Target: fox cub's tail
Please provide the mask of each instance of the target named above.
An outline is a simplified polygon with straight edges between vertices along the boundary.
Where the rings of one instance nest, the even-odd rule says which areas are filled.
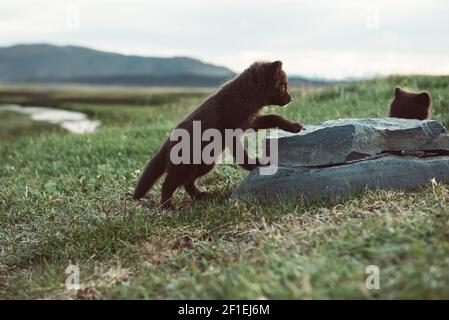
[[[166,149],[164,145],[152,159],[148,161],[140,178],[134,192],[133,198],[138,199],[144,196],[164,173],[166,171],[167,159],[167,154]]]

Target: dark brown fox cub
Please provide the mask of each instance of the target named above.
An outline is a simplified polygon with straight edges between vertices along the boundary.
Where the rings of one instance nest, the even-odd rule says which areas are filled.
[[[395,96],[391,104],[390,109],[388,116],[392,117],[425,120],[426,119],[431,119],[431,98],[430,94],[426,92],[422,92],[418,93],[404,90],[397,86],[395,89]]]
[[[200,121],[202,133],[208,129],[217,129],[224,138],[225,129],[237,130],[277,128],[290,132],[299,132],[302,128],[301,124],[287,120],[276,114],[264,115],[257,114],[264,106],[273,105],[284,106],[293,100],[287,90],[287,75],[282,69],[282,61],[274,62],[257,62],[253,64],[234,79],[225,84],[216,92],[208,98],[194,111],[183,120],[175,129],[185,129],[192,137],[194,122]],[[144,196],[164,173],[168,173],[162,186],[162,205],[166,208],[170,208],[172,195],[178,187],[183,186],[188,194],[194,199],[205,197],[205,192],[201,192],[195,185],[196,179],[212,170],[215,164],[209,164],[204,161],[175,164],[170,158],[171,150],[178,142],[167,139],[160,148],[156,155],[147,163],[136,187],[134,194],[134,199],[138,199]],[[232,147],[227,145],[222,138],[221,153],[226,147],[230,148],[235,160],[238,153],[243,154],[243,162],[238,164],[245,169],[250,170],[261,164],[259,159],[250,159],[247,154],[240,139],[233,139]],[[207,144],[201,140],[201,152]],[[190,145],[190,157],[194,148]],[[215,154],[213,158],[218,159],[219,154]]]

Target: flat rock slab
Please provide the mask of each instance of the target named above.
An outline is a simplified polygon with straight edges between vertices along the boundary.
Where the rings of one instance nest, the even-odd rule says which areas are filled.
[[[433,177],[438,182],[449,183],[449,137],[444,126],[437,121],[431,120],[424,121],[394,118],[374,118],[370,119],[342,119],[323,122],[319,125],[307,126],[305,130],[298,134],[291,134],[280,132],[274,136],[268,136],[267,139],[276,139],[278,144],[278,163],[271,167],[271,173],[265,168],[255,168],[230,196],[235,199],[250,198],[272,198],[278,195],[289,195],[311,197],[333,197],[342,198],[352,193],[367,189],[386,189],[413,190],[428,183]]]
[[[297,134],[291,134],[279,131],[277,135],[268,136],[267,139],[276,139],[278,144],[278,165],[314,166],[343,163],[354,160],[376,155],[385,151],[445,150],[449,150],[449,137],[444,126],[436,120],[428,120],[422,121],[418,120],[394,118],[368,118],[364,119],[340,119],[323,122],[318,125],[305,126],[305,130]]]
[[[370,160],[354,162],[354,163],[321,168],[285,166],[277,167],[276,173],[271,175],[261,175],[258,168],[252,171],[232,194],[231,199],[273,199],[280,195],[311,198],[327,197],[344,198],[351,194],[369,189],[400,190],[414,190],[421,186],[428,184],[433,177],[438,182],[449,183],[449,157],[441,156],[422,158],[389,155]]]

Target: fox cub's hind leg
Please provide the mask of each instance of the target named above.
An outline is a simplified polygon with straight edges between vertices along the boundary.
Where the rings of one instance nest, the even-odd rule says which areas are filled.
[[[190,196],[193,199],[202,199],[206,197],[207,196],[207,192],[200,191],[195,184],[195,180],[194,180],[184,184],[184,187],[186,191]]]
[[[212,164],[203,164],[199,165],[196,165],[193,169],[192,167],[193,176],[189,181],[184,184],[184,187],[186,191],[191,197],[193,199],[201,199],[205,198],[208,194],[207,192],[204,192],[198,189],[199,188],[195,185],[195,181],[200,177],[206,174],[211,171],[214,167],[216,165]]]
[[[162,186],[162,195],[161,206],[166,209],[173,209],[173,207],[171,203],[172,201],[172,197],[175,190],[180,186],[184,184],[184,177],[181,175],[179,175],[169,171],[165,180]]]

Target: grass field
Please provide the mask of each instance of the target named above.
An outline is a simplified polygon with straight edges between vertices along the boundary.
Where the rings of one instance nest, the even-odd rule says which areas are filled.
[[[201,180],[200,186],[213,194],[206,201],[194,202],[180,189],[175,195],[176,212],[158,209],[160,183],[140,202],[132,201],[129,195],[146,160],[154,153],[176,123],[198,104],[207,93],[181,94],[176,91],[153,91],[137,104],[122,99],[119,103],[61,100],[58,106],[81,111],[103,122],[103,126],[95,134],[81,135],[56,132],[54,128],[16,131],[0,126],[0,157],[0,298],[143,298],[164,299],[205,298],[250,299],[405,298],[449,298],[449,186],[436,184],[430,185],[415,193],[372,191],[357,195],[346,201],[307,201],[296,199],[274,203],[229,203],[227,197],[247,173],[235,166],[222,165]],[[306,124],[344,117],[380,117],[385,116],[395,85],[430,91],[433,98],[433,117],[449,126],[449,77],[393,77],[313,89],[293,89],[294,103],[284,109],[268,108]],[[81,290],[77,292],[65,290],[66,267],[75,263],[80,269]],[[367,290],[365,268],[374,264],[380,269],[380,290]],[[8,114],[13,121],[26,122],[25,118]],[[8,97],[18,101],[28,99],[17,94]],[[6,116],[0,113],[1,125]]]

